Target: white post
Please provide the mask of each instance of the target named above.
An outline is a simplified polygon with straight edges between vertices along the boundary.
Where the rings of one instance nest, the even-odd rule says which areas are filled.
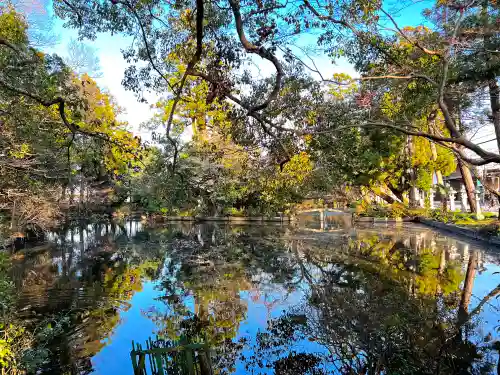
[[[434,206],[434,196],[435,192],[433,188],[432,187],[429,191],[429,198],[430,204],[430,208],[432,209],[436,208]]]
[[[423,207],[425,206],[424,191],[420,191],[419,189],[419,207]]]
[[[455,197],[456,191],[452,188],[454,187],[450,187],[449,192],[449,208],[451,212],[455,211]]]
[[[476,218],[479,220],[484,219],[484,216],[481,211],[480,196],[480,192],[476,189],[475,193],[476,205]]]
[[[467,212],[467,203],[468,205],[467,199],[467,195],[466,190],[464,185],[461,185],[460,191],[461,207],[461,211],[463,212]]]

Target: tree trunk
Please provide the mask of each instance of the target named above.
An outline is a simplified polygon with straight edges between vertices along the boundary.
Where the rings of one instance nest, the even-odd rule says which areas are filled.
[[[500,89],[497,82],[496,77],[492,77],[488,82],[490,100],[490,104],[492,112],[492,120],[494,127],[497,141],[497,145],[500,152],[500,102],[499,97],[500,93]]]
[[[59,199],[59,201],[65,202],[64,201],[66,200],[66,196],[67,184],[63,184],[62,187],[61,195]]]
[[[396,201],[394,198],[380,190],[381,189],[377,189],[377,191],[373,191],[373,193],[381,198],[385,201],[390,204],[392,204]]]
[[[71,206],[74,202],[74,192],[75,188],[74,185],[71,185],[70,190],[70,204]]]
[[[462,293],[461,300],[459,306],[459,321],[462,325],[467,318],[468,314],[468,308],[472,294],[474,280],[476,273],[478,254],[477,250],[472,252],[469,258],[464,285]]]
[[[83,176],[81,176],[80,183],[80,204],[83,205],[85,196],[85,189]]]
[[[85,254],[85,247],[84,234],[84,230],[83,226],[80,226],[79,229],[79,239],[80,255],[80,259],[82,259],[83,261]]]
[[[16,201],[14,198],[11,214],[11,220],[10,229],[14,231],[15,230],[17,230],[16,215]]]
[[[417,182],[417,175],[415,169],[410,165],[408,172],[410,176],[410,193],[408,198],[410,207],[418,207],[417,196],[417,187],[415,186]],[[415,148],[413,142],[413,138],[409,135],[407,144],[408,154],[409,161],[415,153]]]
[[[457,158],[457,163],[461,173],[465,188],[470,209],[471,212],[476,212],[477,206],[476,208],[475,189],[474,184],[471,173],[469,169],[461,159]]]
[[[387,185],[388,189],[393,193],[396,198],[398,198],[402,203],[404,200],[403,192],[400,191],[388,184]]]
[[[429,127],[431,134],[434,134],[435,123],[437,112],[437,110],[433,110],[427,119]],[[437,153],[437,149],[435,143],[431,142],[430,141],[430,146],[432,158],[433,161],[437,161],[438,157]],[[439,170],[435,170],[436,177],[437,181],[438,184],[443,185],[444,185],[443,177],[441,171]]]
[[[437,152],[436,145],[432,142],[430,142],[430,146],[432,155],[432,159],[433,161],[437,161]],[[441,172],[440,170],[436,170],[435,172],[437,181],[438,184],[443,185],[444,185],[443,177]]]
[[[498,84],[496,75],[493,73],[489,76],[488,84],[490,100],[490,105],[492,113],[492,124],[493,122],[496,137],[498,150],[500,151],[500,90]],[[483,0],[481,14],[484,30],[487,30],[490,26],[490,22],[488,10],[489,1]],[[489,35],[485,33],[483,40],[483,44],[484,50],[490,50],[495,48],[491,44]],[[489,54],[485,62],[487,70],[495,63]]]
[[[500,94],[500,90],[495,76],[494,78],[490,79],[488,83],[489,88],[491,111],[492,109],[492,119],[495,131],[497,142],[498,149],[500,152],[500,100],[499,98]],[[498,216],[500,220],[500,206],[499,208]],[[500,196],[496,195],[498,199],[500,204]]]

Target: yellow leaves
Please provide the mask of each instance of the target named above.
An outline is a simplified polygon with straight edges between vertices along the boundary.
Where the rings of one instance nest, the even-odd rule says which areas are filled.
[[[108,171],[113,171],[115,175],[119,175],[132,168],[136,165],[139,154],[145,151],[141,150],[140,140],[134,136],[131,132],[126,129],[127,123],[117,120],[116,115],[119,110],[119,108],[108,94],[102,92],[95,81],[86,73],[79,77],[73,76],[73,85],[77,88],[80,98],[83,103],[81,110],[68,111],[67,116],[78,128],[89,133],[98,134],[100,139],[104,140],[100,146],[100,150],[103,154],[104,164]]]
[[[411,26],[407,26],[402,29],[405,34],[415,35],[416,34],[427,34],[431,32],[431,31],[428,27],[421,25],[415,27]]]
[[[16,44],[22,44],[27,43],[28,39],[26,31],[27,31],[28,25],[27,24],[20,14],[15,11],[13,7],[9,6],[0,7],[0,38],[4,39],[11,43]]]
[[[189,29],[193,30],[195,28],[194,15],[192,9],[188,8],[184,10],[181,10],[177,18],[171,18],[171,19],[170,23],[173,28],[178,30],[181,31],[186,31],[184,30]]]
[[[307,112],[306,117],[306,123],[308,126],[312,126],[316,124],[317,118],[317,112],[312,110],[311,110]]]
[[[355,94],[358,89],[358,85],[356,81],[351,78],[348,74],[342,73],[334,73],[332,79],[335,82],[330,84],[329,93],[333,96],[338,99],[344,99],[346,96]]]
[[[16,159],[22,159],[29,155],[30,149],[30,148],[29,144],[23,143],[23,144],[16,146],[17,147],[13,150],[10,150],[9,152],[9,156]]]
[[[391,94],[391,93],[388,92],[384,93],[381,99],[380,108],[381,106],[381,112],[390,119],[394,118],[399,114],[403,107],[402,106],[402,102],[396,98]]]
[[[277,186],[293,186],[302,183],[309,175],[312,172],[313,164],[308,153],[304,152],[300,152],[300,153],[291,157],[289,163],[288,161],[280,171],[278,166],[277,168],[278,172],[276,182]]]

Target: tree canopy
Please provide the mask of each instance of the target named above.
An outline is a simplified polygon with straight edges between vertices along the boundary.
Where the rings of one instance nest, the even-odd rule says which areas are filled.
[[[44,148],[60,152],[55,170],[67,170],[64,187],[114,179],[118,201],[130,193],[142,205],[154,211],[223,214],[243,210],[260,214],[283,212],[305,197],[339,188],[363,188],[389,201],[404,201],[414,188],[429,190],[435,179],[453,172],[458,165],[466,183],[471,208],[474,187],[467,167],[500,162],[500,150],[493,151],[472,140],[473,134],[489,123],[500,135],[500,109],[497,80],[498,64],[496,22],[499,13],[495,2],[431,1],[415,23],[409,24],[393,3],[364,1],[331,2],[214,0],[178,1],[151,0],[138,2],[131,0],[95,1],[54,1],[55,14],[65,21],[65,26],[75,28],[81,40],[94,40],[103,34],[126,36],[131,44],[121,52],[127,64],[122,84],[144,102],[149,92],[159,99],[152,106],[152,119],[145,125],[155,140],[147,156],[140,144],[115,117],[120,112],[109,94],[100,92],[90,76],[96,61],[71,62],[87,48],[73,46],[68,60],[76,73],[58,56],[44,54],[29,45],[26,21],[10,8],[5,8],[1,45],[5,69],[0,82],[6,107],[16,98],[22,98],[19,111],[29,108],[31,117],[42,115],[31,108],[36,107],[53,117],[51,130],[59,137],[56,144]],[[346,61],[356,69],[356,75],[324,73],[318,57],[335,62]],[[25,155],[31,148],[17,140],[13,155]],[[65,146],[73,161],[63,163]],[[40,142],[41,138],[29,125],[28,129]]]

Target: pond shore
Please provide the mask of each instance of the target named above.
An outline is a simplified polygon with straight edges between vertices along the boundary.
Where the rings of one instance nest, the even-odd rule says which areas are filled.
[[[482,230],[482,228],[473,227],[469,228],[452,223],[446,223],[431,219],[417,216],[415,217],[391,218],[381,218],[368,216],[366,217],[358,217],[353,221],[356,223],[390,223],[413,222],[419,223],[444,231],[462,236],[498,247],[500,247],[500,236],[489,235]]]
[[[484,242],[495,246],[500,247],[500,237],[492,235],[488,236],[478,228],[468,228],[460,226],[455,224],[449,223],[444,223],[434,220],[418,217],[413,220],[414,221],[431,227],[449,232],[467,237],[476,240]]]
[[[253,217],[227,216],[165,216],[152,219],[156,222],[184,221],[193,222],[220,222],[243,223],[273,222],[291,222],[295,221],[295,217],[291,216],[273,217],[262,217],[264,216]]]

